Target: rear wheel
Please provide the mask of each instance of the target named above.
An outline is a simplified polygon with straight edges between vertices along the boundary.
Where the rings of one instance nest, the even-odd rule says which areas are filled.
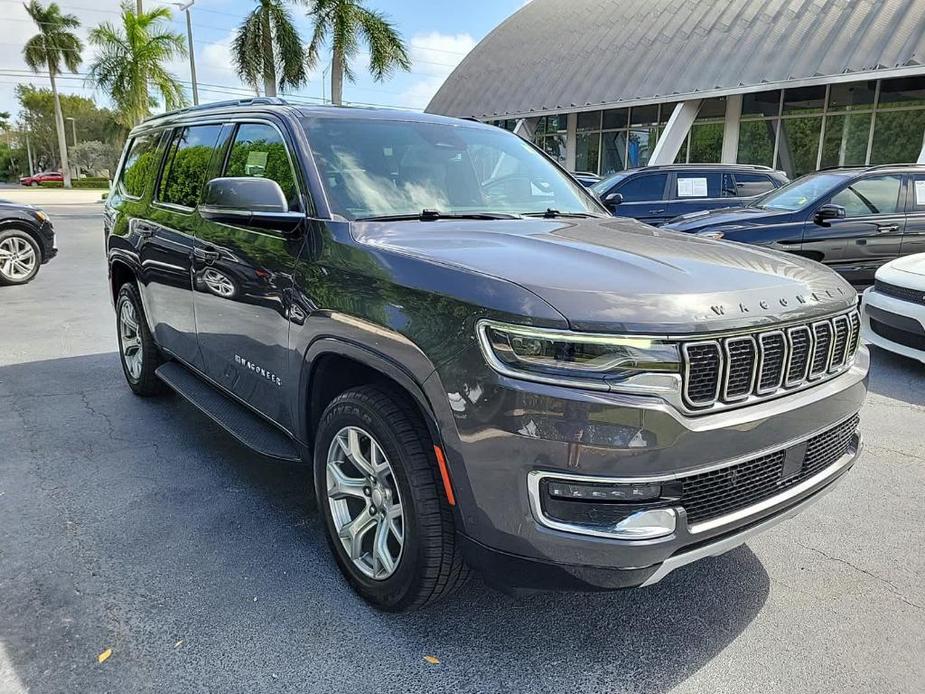
[[[397,612],[415,610],[449,593],[462,584],[468,575],[456,539],[452,513],[439,484],[432,442],[415,408],[399,390],[378,386],[364,386],[341,393],[326,409],[317,430],[314,459],[315,487],[330,544],[342,573],[361,596],[381,609]]]
[[[129,386],[136,395],[145,396],[160,394],[168,390],[155,374],[155,370],[164,361],[148,329],[138,291],[134,284],[128,282],[120,288],[116,303],[116,319],[122,367]]]
[[[35,240],[27,232],[17,229],[8,229],[0,233],[0,284],[9,285],[18,285],[25,284],[32,280],[38,272],[41,261],[41,252]]]

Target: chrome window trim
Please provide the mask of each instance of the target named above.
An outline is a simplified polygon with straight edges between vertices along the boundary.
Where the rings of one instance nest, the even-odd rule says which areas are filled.
[[[782,386],[784,378],[784,369],[788,362],[789,357],[787,341],[785,333],[781,330],[772,330],[774,331],[763,332],[758,334],[759,356],[759,371],[755,386],[755,395],[762,396],[775,392]],[[774,336],[779,336],[782,342],[783,356],[781,367],[780,376],[777,381],[773,386],[762,388],[761,383],[764,374],[765,358],[765,348],[764,343],[765,339]]]
[[[686,342],[681,345],[682,367],[682,396],[685,403],[695,410],[709,407],[718,400],[722,385],[725,371],[725,362],[722,348],[718,340],[703,340],[705,341]],[[690,381],[690,364],[689,349],[704,346],[714,347],[719,360],[717,381],[713,396],[709,402],[698,403],[691,399],[688,392]]]
[[[803,325],[790,327],[786,329],[787,342],[788,346],[788,356],[785,369],[784,388],[791,388],[801,384],[807,381],[812,359],[815,349],[815,338],[813,332],[808,325]],[[800,331],[805,331],[808,337],[808,347],[806,363],[801,376],[794,380],[790,380],[789,375],[794,354],[793,341],[793,334]]]
[[[723,341],[723,350],[726,357],[722,377],[722,391],[721,396],[723,401],[729,403],[747,399],[754,389],[757,381],[757,375],[759,364],[759,348],[753,335],[745,335],[727,339]],[[752,344],[754,357],[750,377],[749,386],[744,394],[733,396],[728,395],[729,380],[730,376],[729,371],[730,363],[732,359],[730,345],[741,342],[749,342]]]
[[[527,475],[527,485],[529,501],[535,520],[545,527],[577,534],[617,539],[613,533],[550,519],[542,513],[540,484],[543,479],[552,478],[570,482],[616,484],[641,484],[670,482],[715,471],[780,452],[838,427],[857,416],[856,412],[811,433],[800,436],[783,443],[689,471],[652,476],[616,477],[593,475],[584,475],[546,470],[532,470]],[[739,510],[701,523],[685,525],[690,534],[703,533],[737,521],[741,521],[801,494],[849,466],[855,459],[860,451],[861,446],[858,438],[859,444],[840,458],[813,476],[779,494]],[[674,534],[648,541],[658,542],[674,538]],[[680,502],[675,508],[683,508]]]

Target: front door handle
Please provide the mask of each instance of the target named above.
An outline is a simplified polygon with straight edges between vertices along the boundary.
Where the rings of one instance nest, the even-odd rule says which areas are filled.
[[[141,222],[137,222],[134,226],[135,231],[140,238],[151,238],[155,233],[155,227],[146,223]]]
[[[664,213],[665,209],[653,209],[648,211],[649,214],[660,214]]]
[[[207,264],[210,264],[219,259],[219,252],[215,250],[212,250],[195,247],[192,252],[194,258],[202,261]]]
[[[894,232],[899,229],[899,225],[895,224],[877,224],[877,232],[881,234]]]

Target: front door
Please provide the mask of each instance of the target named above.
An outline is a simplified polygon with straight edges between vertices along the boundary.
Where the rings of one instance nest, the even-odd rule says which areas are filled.
[[[292,418],[284,392],[291,385],[288,365],[290,292],[292,277],[304,240],[301,236],[293,238],[268,230],[201,220],[193,260],[194,299],[199,343],[207,375],[242,400],[286,428],[291,428]],[[274,179],[281,186],[289,201],[290,210],[300,210],[302,205],[287,142],[274,124],[262,122],[234,124],[231,144],[219,176],[228,177],[257,176]]]
[[[619,192],[624,198],[619,205],[609,207],[616,216],[632,217],[647,223],[657,225],[665,222],[672,217],[668,208],[667,191],[669,175],[665,173],[641,173],[633,176],[617,184],[610,192]]]
[[[900,201],[903,188],[903,177],[899,174],[882,174],[856,179],[833,195],[827,202],[844,207],[846,211],[846,218],[829,220],[825,226],[814,223],[811,217],[807,222],[803,243],[803,253],[809,252],[837,270],[849,281],[863,283],[872,281],[873,274],[879,266],[899,256],[905,224],[905,215]]]

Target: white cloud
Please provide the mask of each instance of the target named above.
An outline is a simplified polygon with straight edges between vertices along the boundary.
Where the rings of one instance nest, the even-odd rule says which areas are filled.
[[[406,107],[423,109],[453,70],[477,43],[467,32],[453,35],[435,32],[414,35],[411,39],[409,47],[412,60],[412,72],[422,77],[411,84],[401,95],[399,102]]]

